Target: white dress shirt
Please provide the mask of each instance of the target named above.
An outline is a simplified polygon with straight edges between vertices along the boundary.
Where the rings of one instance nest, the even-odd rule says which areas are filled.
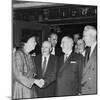
[[[72,51],[71,49],[68,53],[65,53],[64,58],[64,62],[66,62],[66,57],[67,59],[70,55]]]
[[[47,65],[49,60],[50,55],[48,55],[46,56],[42,56],[42,65],[43,67],[44,58],[46,57],[46,67],[47,69]]]
[[[83,57],[85,57],[86,50],[85,49],[82,53]]]

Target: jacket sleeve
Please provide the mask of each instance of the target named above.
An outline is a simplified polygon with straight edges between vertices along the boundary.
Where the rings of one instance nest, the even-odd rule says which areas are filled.
[[[45,82],[44,88],[45,87],[46,87],[54,81],[56,80],[56,76],[57,68],[57,59],[56,59],[54,64],[54,68],[53,72],[52,72],[44,78]]]
[[[17,81],[21,84],[22,84],[27,87],[31,88],[34,82],[34,79],[28,78],[27,77],[23,75],[23,70],[22,72],[24,64],[21,56],[20,52],[16,52],[14,59],[14,63],[15,63],[13,67],[13,71],[14,75],[15,76]]]

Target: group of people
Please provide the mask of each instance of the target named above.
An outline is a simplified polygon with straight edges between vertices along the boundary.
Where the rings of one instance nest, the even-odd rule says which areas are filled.
[[[13,58],[12,79],[12,98],[14,99],[33,98],[44,97],[67,96],[71,96],[87,94],[96,94],[97,92],[97,41],[96,43],[97,30],[92,26],[88,25],[84,27],[83,34],[83,38],[77,40],[75,44],[74,41],[71,37],[67,36],[64,36],[61,40],[61,44],[59,49],[57,46],[57,41],[58,37],[57,34],[53,33],[48,37],[47,41],[43,41],[41,49],[41,54],[37,55],[38,56],[32,57],[30,54],[31,51],[35,49],[36,44],[36,38],[33,36],[26,39],[23,43],[22,47],[17,50],[14,47],[13,54]],[[74,51],[73,49],[74,46]]]

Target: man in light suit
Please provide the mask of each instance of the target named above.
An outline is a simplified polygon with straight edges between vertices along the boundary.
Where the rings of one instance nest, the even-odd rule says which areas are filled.
[[[64,55],[60,58],[58,66],[60,66],[57,74],[57,96],[71,96],[78,95],[80,92],[81,80],[81,76],[83,65],[83,56],[81,54],[73,53],[72,50],[73,46],[73,42],[72,38],[71,38],[67,36],[66,36],[62,38],[61,44],[62,50],[64,53]]]
[[[82,85],[82,89],[81,94],[96,94],[97,92],[97,45],[96,38],[97,32],[95,28],[92,26],[88,25],[86,26],[85,27],[83,33],[83,38],[86,44],[86,46],[90,47],[91,48],[89,56],[89,59],[85,65],[84,70],[83,68],[82,82],[81,81]]]
[[[36,66],[37,70],[37,79],[43,79],[45,84],[44,83],[43,87],[39,88],[40,87],[36,86],[37,94],[38,97],[51,97],[55,96],[56,81],[56,72],[57,58],[53,55],[50,54],[51,50],[51,43],[47,41],[44,41],[42,45],[42,55],[40,55],[36,56],[35,61]]]

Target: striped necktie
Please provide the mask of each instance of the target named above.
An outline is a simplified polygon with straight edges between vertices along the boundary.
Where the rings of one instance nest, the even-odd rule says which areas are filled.
[[[46,69],[46,57],[44,57],[44,60],[42,66],[42,75],[44,76]]]
[[[64,57],[64,63],[65,63],[68,57],[68,55],[67,53]]]

